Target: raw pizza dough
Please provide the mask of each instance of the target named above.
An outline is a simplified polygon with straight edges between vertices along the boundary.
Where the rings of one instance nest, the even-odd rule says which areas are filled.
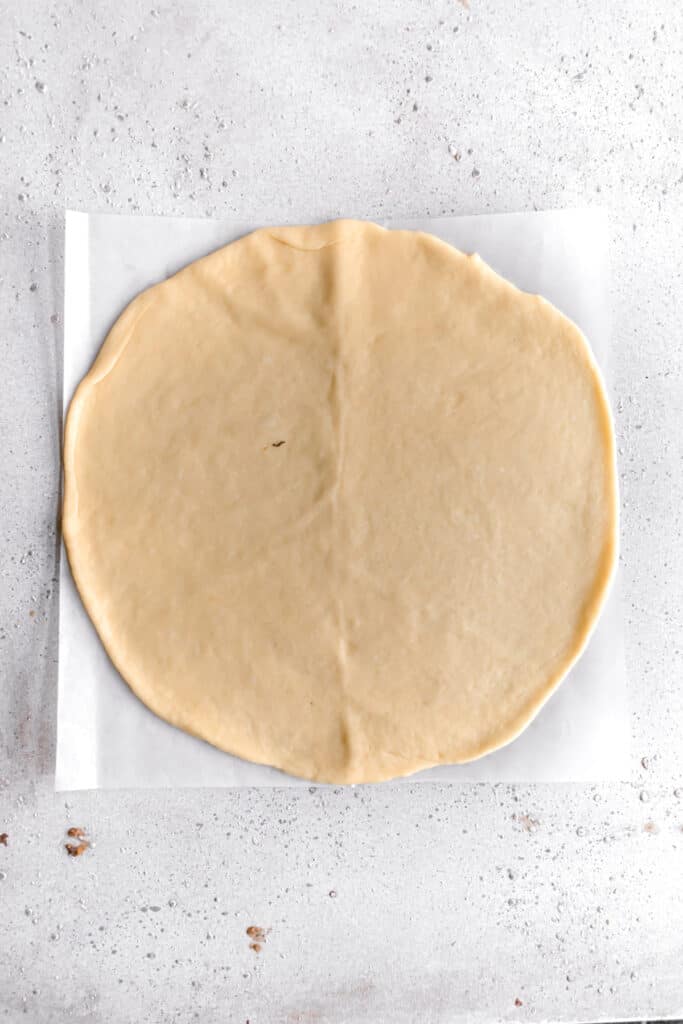
[[[520,292],[482,263],[425,234],[344,220],[319,226],[260,230],[204,258],[136,298],[116,323],[72,402],[66,426],[64,534],[77,587],[110,657],[136,694],[162,718],[232,753],[311,779],[338,782],[380,781],[439,763],[472,760],[512,740],[527,725],[581,652],[603,602],[615,560],[617,519],[613,434],[604,388],[586,342],[577,328],[543,299]]]

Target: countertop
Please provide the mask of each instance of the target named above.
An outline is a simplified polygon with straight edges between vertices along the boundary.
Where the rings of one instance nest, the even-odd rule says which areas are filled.
[[[5,1020],[123,1024],[129,1020],[325,1024],[450,1024],[462,1021],[592,1021],[683,1016],[683,642],[683,547],[680,536],[683,501],[683,277],[683,9],[668,0],[564,4],[527,0],[396,2],[204,2],[16,4],[0,2],[0,367],[0,834],[0,1014]],[[622,784],[586,786],[424,786],[54,794],[56,649],[64,209],[221,216],[265,222],[314,221],[344,215],[378,218],[538,209],[589,204],[607,206],[611,219],[615,402],[622,500],[622,576],[632,737],[631,776]],[[68,826],[84,827],[95,844],[77,859],[63,849]],[[251,925],[268,930],[260,954],[249,948]]]

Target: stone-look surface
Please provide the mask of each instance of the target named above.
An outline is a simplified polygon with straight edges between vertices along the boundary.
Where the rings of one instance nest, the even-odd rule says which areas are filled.
[[[681,1015],[683,1008],[683,783],[682,507],[683,313],[683,10],[667,0],[642,4],[490,0],[380,3],[180,2],[97,4],[0,3],[0,304],[0,834],[0,1014],[4,1019],[115,1024],[138,1020],[400,1024],[481,1020],[590,1020]],[[633,741],[632,779],[619,786],[358,788],[350,790],[54,794],[60,386],[64,206],[121,212],[227,215],[264,222],[515,210],[589,204],[609,206],[613,233],[614,384],[623,508],[622,559]],[[69,858],[63,846],[70,825],[85,827],[95,846]]]

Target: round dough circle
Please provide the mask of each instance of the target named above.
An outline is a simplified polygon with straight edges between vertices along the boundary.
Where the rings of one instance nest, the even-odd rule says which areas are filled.
[[[615,563],[617,510],[613,433],[605,392],[587,343],[577,328],[545,300],[521,292],[482,263],[423,233],[385,230],[368,222],[341,221],[317,226],[258,231],[189,266],[136,298],[116,323],[69,407],[65,444],[64,534],[76,586],[111,658],[134,692],[159,716],[225,750],[306,778],[334,782],[378,781],[440,763],[472,760],[510,741],[528,724],[580,654],[599,613]]]

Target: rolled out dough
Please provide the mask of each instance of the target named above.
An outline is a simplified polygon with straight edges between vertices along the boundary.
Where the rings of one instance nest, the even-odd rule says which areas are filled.
[[[138,697],[161,717],[227,751],[314,780],[353,782],[387,779],[439,763],[472,760],[512,740],[527,725],[579,655],[599,614],[615,561],[617,508],[612,426],[605,391],[586,342],[577,328],[542,298],[522,293],[483,264],[426,234],[386,230],[369,223],[341,221],[318,226],[260,230],[210,255],[137,297],[118,320],[71,403],[66,426],[63,529],[72,570],[82,599],[110,657]]]

